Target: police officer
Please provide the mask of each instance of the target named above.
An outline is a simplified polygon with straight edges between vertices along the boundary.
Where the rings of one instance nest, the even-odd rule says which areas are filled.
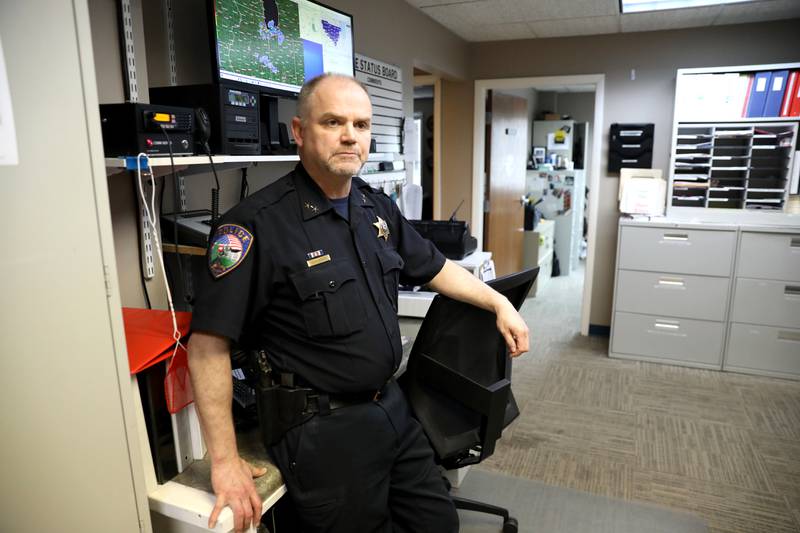
[[[514,357],[528,350],[528,327],[507,299],[449,261],[411,227],[388,196],[374,191],[356,175],[368,157],[372,107],[366,89],[351,77],[324,74],[306,83],[300,93],[292,129],[301,160],[293,172],[245,199],[222,218],[208,249],[208,273],[199,283],[188,354],[192,383],[212,466],[212,485],[217,498],[208,527],[213,527],[223,507],[231,507],[237,531],[258,523],[261,506],[252,478],[264,474],[238,456],[231,412],[230,341],[256,344],[267,352],[272,369],[295,386],[313,391],[315,400],[305,421],[291,429],[268,451],[282,474],[305,531],[405,531],[442,533],[459,529],[457,515],[433,459],[433,452],[392,376],[400,364],[402,351],[397,314],[398,283],[429,284],[435,291],[497,313],[497,325]]]

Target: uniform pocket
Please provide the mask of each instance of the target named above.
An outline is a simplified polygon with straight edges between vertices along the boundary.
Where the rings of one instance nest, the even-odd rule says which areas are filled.
[[[399,275],[404,263],[403,259],[394,249],[388,248],[384,248],[377,251],[378,258],[381,266],[384,287],[387,297],[391,303],[395,311],[397,311],[398,303],[398,297]]]
[[[331,263],[305,269],[289,275],[301,301],[302,312],[309,336],[318,337],[345,336],[364,329],[366,314],[353,267],[345,262]]]

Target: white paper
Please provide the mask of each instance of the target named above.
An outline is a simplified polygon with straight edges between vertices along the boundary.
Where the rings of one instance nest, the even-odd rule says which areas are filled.
[[[629,180],[624,189],[620,206],[620,211],[624,213],[658,216],[664,214],[666,187],[665,180],[661,179],[633,177]]]
[[[2,43],[0,40],[0,165],[18,165],[17,141],[12,111],[11,99],[6,71]]]

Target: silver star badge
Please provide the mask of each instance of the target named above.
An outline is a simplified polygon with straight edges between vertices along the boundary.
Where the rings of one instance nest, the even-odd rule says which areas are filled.
[[[385,220],[378,216],[376,216],[377,220],[373,225],[377,228],[378,232],[377,237],[380,238],[384,238],[384,240],[388,240],[390,233],[388,225]]]

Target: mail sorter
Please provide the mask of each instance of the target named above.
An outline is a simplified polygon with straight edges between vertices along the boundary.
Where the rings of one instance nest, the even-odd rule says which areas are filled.
[[[652,123],[623,124],[613,123],[610,127],[608,166],[608,172],[617,172],[622,168],[651,168],[653,147],[654,127]]]

